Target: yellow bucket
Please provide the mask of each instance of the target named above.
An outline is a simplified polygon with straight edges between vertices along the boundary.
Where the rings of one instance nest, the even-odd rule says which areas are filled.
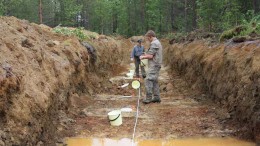
[[[136,89],[140,88],[140,84],[141,85],[139,81],[138,80],[134,80],[132,83],[132,88]]]

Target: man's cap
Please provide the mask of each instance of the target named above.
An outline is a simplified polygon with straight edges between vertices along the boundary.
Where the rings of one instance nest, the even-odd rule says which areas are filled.
[[[140,39],[136,41],[139,43],[141,43],[143,41]]]

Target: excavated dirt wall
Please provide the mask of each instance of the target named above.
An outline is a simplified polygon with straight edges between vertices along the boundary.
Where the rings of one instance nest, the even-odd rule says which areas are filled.
[[[124,51],[120,44],[118,44],[111,38],[90,40],[88,43],[92,44],[96,49],[98,58],[96,62],[91,62],[91,57],[86,48],[80,43],[76,37],[68,37],[54,33],[51,28],[41,25],[32,24],[27,21],[17,19],[13,17],[0,17],[0,30],[1,34],[0,41],[0,129],[0,145],[47,145],[53,145],[52,142],[56,141],[55,136],[58,130],[56,126],[59,122],[59,112],[69,112],[71,97],[75,95],[83,93],[88,94],[92,94],[101,90],[103,80],[112,72],[121,70],[120,64],[124,59],[122,54]]]
[[[241,43],[235,43],[229,42],[225,44],[218,44],[210,45],[205,41],[196,41],[186,44],[174,44],[166,48],[164,54],[166,63],[172,69],[178,70],[178,71],[188,82],[193,88],[197,88],[208,93],[209,97],[228,111],[223,118],[221,122],[229,121],[238,126],[243,127],[241,131],[237,131],[239,135],[245,138],[254,138],[259,141],[260,139],[260,71],[260,40]]]

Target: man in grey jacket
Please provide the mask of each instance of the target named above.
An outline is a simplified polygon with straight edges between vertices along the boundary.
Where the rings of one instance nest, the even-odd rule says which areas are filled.
[[[139,75],[139,66],[141,66],[141,70],[142,76],[144,79],[146,76],[145,70],[143,65],[141,65],[142,61],[141,63],[140,57],[144,52],[144,45],[143,47],[141,43],[142,41],[143,40],[138,40],[137,43],[137,45],[135,45],[132,51],[131,56],[131,61],[133,61],[134,59],[135,63],[135,74],[137,78],[141,77]]]
[[[140,59],[148,59],[148,69],[147,76],[145,81],[146,93],[146,97],[143,101],[144,104],[148,104],[153,102],[157,102],[159,103],[161,102],[160,95],[160,90],[158,81],[159,73],[162,63],[162,46],[160,42],[156,37],[155,32],[151,30],[150,30],[146,33],[145,37],[146,35],[147,40],[151,42],[150,47],[146,53],[145,55],[140,56]]]

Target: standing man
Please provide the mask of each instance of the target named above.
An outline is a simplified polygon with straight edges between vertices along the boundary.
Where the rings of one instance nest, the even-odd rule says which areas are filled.
[[[143,101],[144,104],[148,104],[153,102],[157,102],[159,103],[161,102],[160,95],[160,90],[158,81],[159,73],[162,63],[162,46],[160,42],[156,37],[155,32],[151,30],[149,30],[146,34],[145,36],[147,40],[151,43],[150,46],[150,47],[145,55],[140,56],[140,59],[148,59],[148,70],[147,77],[145,81],[146,93],[146,97]]]
[[[141,45],[142,41],[143,40],[138,40],[137,43],[137,45],[135,45],[132,51],[131,56],[131,61],[133,61],[134,59],[135,63],[135,74],[137,78],[141,77],[139,75],[139,66],[141,66],[141,71],[143,79],[144,78],[146,77],[145,68],[144,70],[144,65],[141,65],[141,62],[140,57],[144,52],[144,46]]]

